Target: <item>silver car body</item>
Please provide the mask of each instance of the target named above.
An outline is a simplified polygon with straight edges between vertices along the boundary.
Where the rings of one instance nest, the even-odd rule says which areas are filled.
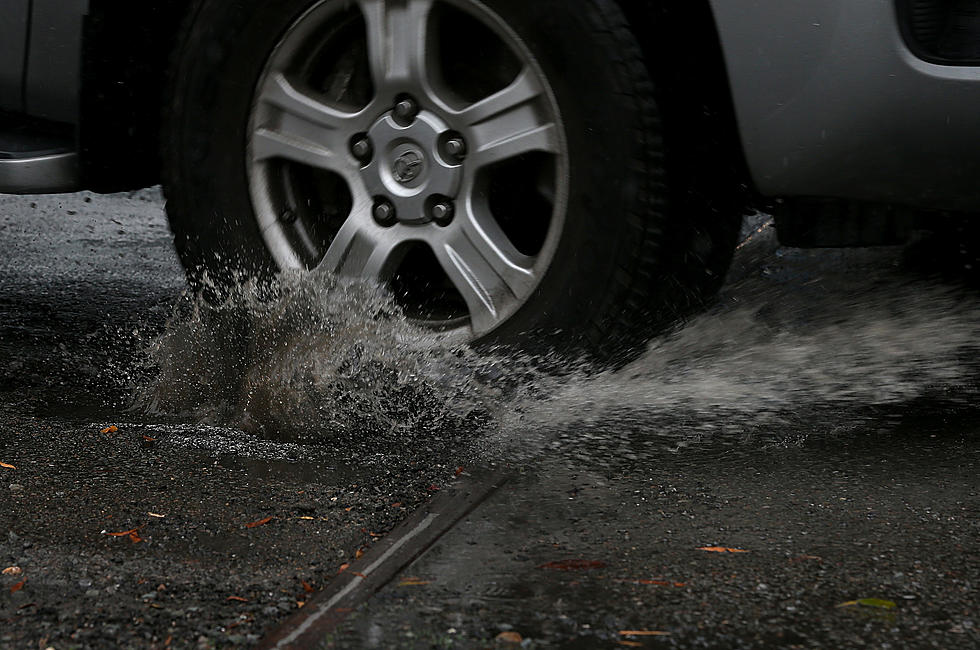
[[[895,0],[711,0],[725,57],[744,152],[757,189],[764,195],[829,197],[969,211],[980,208],[980,66],[937,65],[916,57],[903,38]]]
[[[767,197],[817,197],[967,211],[980,209],[980,66],[941,65],[918,58],[903,39],[896,0],[707,0],[713,12],[727,72],[743,151],[755,189]],[[89,9],[89,0],[5,0],[0,9],[0,109],[61,121],[77,121],[83,17]],[[0,191],[4,191],[4,161],[0,160]]]

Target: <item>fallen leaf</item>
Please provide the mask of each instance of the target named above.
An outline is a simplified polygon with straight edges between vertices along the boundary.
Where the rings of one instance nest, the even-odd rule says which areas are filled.
[[[670,635],[670,632],[661,631],[653,630],[622,630],[618,632],[622,636],[663,636]]]
[[[305,601],[296,601],[297,607],[297,608],[301,608],[305,606]]]
[[[360,559],[365,553],[364,549],[362,548],[358,548],[355,553],[355,559]]]
[[[345,511],[350,512],[353,508],[353,506],[352,506],[345,508]]]
[[[131,532],[128,536],[132,543],[138,543],[144,541],[135,531]]]
[[[304,592],[309,593],[313,593],[314,589],[310,584],[305,581],[301,581],[302,589],[303,587]]]
[[[698,547],[697,550],[708,551],[706,552],[729,553],[745,553],[750,552],[747,550],[734,548],[715,546],[711,546],[709,547]]]
[[[630,647],[642,647],[645,645],[639,642],[626,640],[619,640],[617,643],[618,645]]]
[[[316,519],[312,516],[298,516],[294,518],[296,519],[305,520],[313,520]]]
[[[252,522],[246,524],[245,527],[250,529],[256,527],[261,526],[270,522],[274,517],[269,516],[260,520]]]
[[[464,466],[460,466],[456,468],[454,475],[458,476],[462,474],[464,470]]]
[[[22,569],[18,566],[10,566],[2,570],[2,575],[18,575],[22,573]]]
[[[391,504],[391,507],[400,507],[402,506],[402,502],[395,502]]]
[[[165,647],[169,647],[171,644],[173,639],[172,635],[168,635],[164,643]]]
[[[522,643],[523,639],[522,635],[515,631],[505,631],[498,634],[495,638],[496,641],[507,643],[515,643],[517,644]]]
[[[118,431],[118,427],[114,425],[111,425],[101,430],[101,433],[105,434],[114,433]]]
[[[137,533],[142,526],[128,530],[119,532],[111,532],[101,531],[106,535],[116,537],[120,537],[129,536]]]
[[[663,586],[682,587],[688,584],[684,582],[680,582],[663,580],[643,579],[632,581],[636,583],[641,584],[658,585]]]
[[[30,602],[32,603],[27,603],[18,607],[18,610],[22,610],[27,608],[30,607],[37,607],[37,603],[35,602]]]
[[[541,565],[537,568],[542,568],[560,570],[566,571],[571,570],[578,570],[600,568],[607,566],[605,562],[595,560],[573,559],[572,560],[556,561],[549,562]]]
[[[160,514],[152,512],[148,512],[147,514],[152,517],[159,518],[164,518],[167,516],[164,514]]]
[[[24,586],[26,582],[26,580],[21,580],[21,581],[15,584],[10,587],[10,592],[11,594],[21,590]]]
[[[883,609],[893,609],[897,607],[896,603],[889,600],[874,598],[863,598],[857,600],[847,601],[836,606],[837,607],[848,607],[857,605],[859,606]]]
[[[442,488],[434,484],[428,487],[428,491],[433,492],[439,491]]]
[[[9,469],[17,469],[14,465],[2,462],[0,462],[0,467],[6,468]]]
[[[345,571],[349,568],[350,564],[348,563],[343,563],[339,568],[338,573],[341,573]]]
[[[248,602],[248,599],[243,597],[232,595],[234,596],[230,596],[225,600],[243,602]]]
[[[352,572],[352,575],[354,575],[363,579],[366,579],[367,576],[364,574],[360,572]]]
[[[143,440],[149,442],[153,442],[157,441],[157,439],[146,435],[142,435]]]
[[[399,582],[397,586],[421,586],[426,585],[431,583],[431,581],[423,580],[415,578],[406,578]]]

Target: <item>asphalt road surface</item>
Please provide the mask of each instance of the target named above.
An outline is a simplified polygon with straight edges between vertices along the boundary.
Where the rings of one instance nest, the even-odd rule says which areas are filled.
[[[442,348],[397,317],[382,294],[322,278],[290,279],[271,301],[245,287],[224,305],[208,307],[185,295],[157,191],[121,195],[0,196],[0,522],[0,648],[219,647],[257,644],[289,618],[323,602],[319,592],[376,555],[403,520],[455,485],[488,470],[508,480],[364,604],[342,614],[316,641],[327,647],[581,647],[779,647],[966,648],[980,645],[977,605],[980,582],[980,407],[980,310],[975,289],[905,269],[901,249],[803,251],[780,248],[762,216],[751,220],[723,294],[708,313],[663,337],[622,371],[545,376],[525,362]]]

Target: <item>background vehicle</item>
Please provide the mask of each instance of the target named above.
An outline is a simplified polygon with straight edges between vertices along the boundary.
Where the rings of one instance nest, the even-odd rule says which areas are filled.
[[[226,283],[239,271],[266,276],[285,268],[314,268],[388,282],[408,315],[444,332],[483,343],[578,346],[605,356],[618,354],[698,305],[721,285],[743,209],[761,198],[772,204],[783,243],[802,246],[899,243],[942,211],[964,213],[980,210],[980,20],[976,3],[962,0],[784,1],[664,0],[178,0],[132,3],[107,0],[7,0],[0,8],[0,192],[115,191],[164,182],[176,248],[193,283],[205,273]]]

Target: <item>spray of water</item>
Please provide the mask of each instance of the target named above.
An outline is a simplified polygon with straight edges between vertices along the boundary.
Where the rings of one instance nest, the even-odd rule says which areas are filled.
[[[480,438],[482,454],[538,449],[559,437],[619,429],[688,440],[707,436],[743,438],[748,433],[802,421],[811,432],[838,427],[856,409],[893,405],[926,396],[969,402],[976,396],[980,314],[975,297],[944,285],[912,280],[895,272],[874,253],[837,257],[778,249],[771,228],[762,227],[740,252],[728,284],[716,308],[657,340],[628,367],[598,373],[576,370],[554,379],[537,372],[535,360],[482,354],[418,327],[403,317],[391,297],[374,287],[312,275],[284,277],[271,296],[243,283],[220,306],[187,299],[149,351],[155,378],[137,391],[137,408],[153,413],[176,414],[212,424],[238,427],[269,437],[348,444],[351,440],[400,441],[471,435]]]

